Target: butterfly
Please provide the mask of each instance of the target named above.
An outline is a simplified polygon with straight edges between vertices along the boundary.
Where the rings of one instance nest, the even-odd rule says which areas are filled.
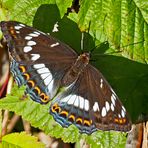
[[[55,121],[63,127],[68,127],[73,124],[79,129],[80,133],[92,134],[94,132],[98,130],[113,130],[126,132],[131,129],[131,122],[128,113],[116,94],[100,72],[96,68],[89,64],[90,56],[90,52],[85,52],[79,55],[71,48],[67,45],[49,35],[46,34],[32,27],[26,25],[19,22],[13,21],[4,21],[0,23],[2,32],[7,43],[9,49],[10,59],[10,70],[13,75],[18,86],[26,85],[26,93],[29,94],[32,100],[42,104],[45,104],[51,101],[49,112],[53,117]]]

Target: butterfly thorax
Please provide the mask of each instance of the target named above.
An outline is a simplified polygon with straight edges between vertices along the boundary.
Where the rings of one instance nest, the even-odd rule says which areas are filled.
[[[89,53],[84,53],[82,54],[78,57],[74,63],[65,75],[62,80],[62,86],[68,86],[70,85],[77,80],[79,76],[84,70],[88,63],[89,63],[90,55]]]

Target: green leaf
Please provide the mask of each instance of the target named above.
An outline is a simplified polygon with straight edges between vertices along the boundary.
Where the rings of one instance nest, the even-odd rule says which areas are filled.
[[[43,148],[46,146],[43,143],[39,142],[38,141],[37,137],[35,137],[25,133],[26,132],[22,132],[20,133],[14,133],[6,135],[2,138],[2,147],[5,148],[21,148],[19,147],[24,148],[33,148],[31,147],[39,148]]]
[[[78,24],[81,28],[83,30],[89,26],[89,22],[91,21],[91,34],[95,34],[92,36],[97,37],[98,40],[103,41],[104,39],[108,40],[111,45],[116,49],[121,49],[123,50],[122,55],[127,58],[144,63],[148,63],[148,24],[147,9],[148,5],[146,1],[131,0],[131,1],[120,0],[114,1],[106,0],[102,1],[98,0],[84,0],[86,1],[81,1],[80,10],[78,14]]]
[[[135,0],[134,1],[136,5],[140,10],[140,12],[141,12],[144,19],[148,24],[148,18],[147,13],[148,15],[148,11],[147,7],[148,9],[148,4],[147,0],[141,0],[143,1]]]
[[[26,0],[3,0],[2,3],[2,7],[6,9],[7,11],[8,9],[8,14],[6,15],[8,15],[10,20],[14,20],[18,21],[31,25],[33,20],[33,18],[39,6],[43,4],[55,4],[55,0],[28,0],[30,1]]]
[[[119,132],[99,132],[95,133],[87,138],[86,137],[86,142],[89,143],[90,143],[91,148],[101,147],[105,148],[103,147],[108,148],[113,147],[120,148],[124,148],[125,146],[126,138],[126,134],[122,134]]]
[[[73,0],[56,0],[56,3],[60,11],[61,17],[63,17],[67,11],[67,8],[71,7]]]

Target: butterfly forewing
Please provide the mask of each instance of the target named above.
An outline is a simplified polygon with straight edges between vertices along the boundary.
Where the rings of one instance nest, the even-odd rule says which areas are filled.
[[[22,59],[24,63],[25,57],[28,62],[37,62],[43,60],[46,62],[48,56],[49,61],[51,57],[52,61],[53,60],[59,59],[63,61],[65,58],[65,60],[70,59],[77,58],[77,54],[71,48],[65,44],[59,41],[51,36],[49,36],[33,28],[23,24],[17,22],[11,21],[8,22],[1,22],[1,28],[4,35],[8,44],[9,50],[12,55],[16,61],[22,61]],[[34,56],[36,59],[37,60],[31,60]],[[32,55],[33,54],[38,54],[38,56]],[[28,57],[30,56],[31,58]]]
[[[71,66],[77,57],[77,55],[70,47],[63,43],[33,28],[18,22],[11,21],[7,22],[1,22],[1,28],[8,45],[11,58],[11,63],[10,67],[15,79],[19,86],[23,85],[23,84],[27,85],[27,93],[29,93],[32,99],[40,103],[47,103],[56,93],[59,87],[61,79],[65,73]]]

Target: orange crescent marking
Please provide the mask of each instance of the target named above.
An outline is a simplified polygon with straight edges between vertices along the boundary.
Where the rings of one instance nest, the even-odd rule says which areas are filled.
[[[45,98],[48,102],[50,98],[50,97],[46,95]]]
[[[26,70],[24,66],[19,66],[19,67],[22,73],[23,71],[23,73],[26,72]]]
[[[10,29],[10,34],[15,38],[17,38],[16,33],[14,29],[12,29],[11,31]]]
[[[82,125],[82,118],[78,118],[77,117],[76,122],[79,122],[80,121]]]
[[[122,119],[120,119],[119,122],[121,125],[123,123]]]
[[[90,124],[92,124],[92,120],[90,120]]]
[[[15,30],[13,29],[9,31],[11,32],[10,33],[13,35],[15,34]]]
[[[123,123],[127,122],[126,121],[125,117],[123,120]]]
[[[42,92],[40,95],[41,99],[44,103],[48,102],[49,98],[49,96],[48,96],[44,93]],[[44,97],[41,97],[42,96]]]
[[[55,110],[58,114],[61,110],[61,108],[60,107],[56,107]]]
[[[42,92],[40,95],[41,97],[42,95],[44,99],[45,96],[45,93]]]
[[[59,113],[62,114],[66,114],[64,115],[68,116],[68,112],[67,111],[63,111]]]
[[[55,103],[52,107],[52,112],[55,112],[55,109],[59,106],[56,104]]]
[[[117,124],[119,121],[116,117],[114,120]]]
[[[29,74],[25,73],[22,75],[26,76],[26,80],[29,80],[30,78]]]
[[[10,30],[14,29],[13,26],[10,26]]]
[[[57,103],[52,106],[54,107],[59,107]]]
[[[56,112],[54,106],[52,106],[51,110],[52,108],[52,112]]]
[[[36,86],[34,89],[36,89],[39,95],[41,92],[40,88]]]
[[[31,84],[31,87],[34,87],[35,85],[34,81],[30,80],[27,82]]]
[[[58,112],[56,110],[58,109],[60,113],[61,109],[60,107],[59,107],[57,103],[53,105],[52,108],[52,112]]]
[[[69,119],[73,119],[71,120],[75,121],[75,116],[74,115],[70,115],[69,118]]]
[[[84,120],[84,124],[88,124],[86,125],[90,126],[90,122],[88,120]]]

